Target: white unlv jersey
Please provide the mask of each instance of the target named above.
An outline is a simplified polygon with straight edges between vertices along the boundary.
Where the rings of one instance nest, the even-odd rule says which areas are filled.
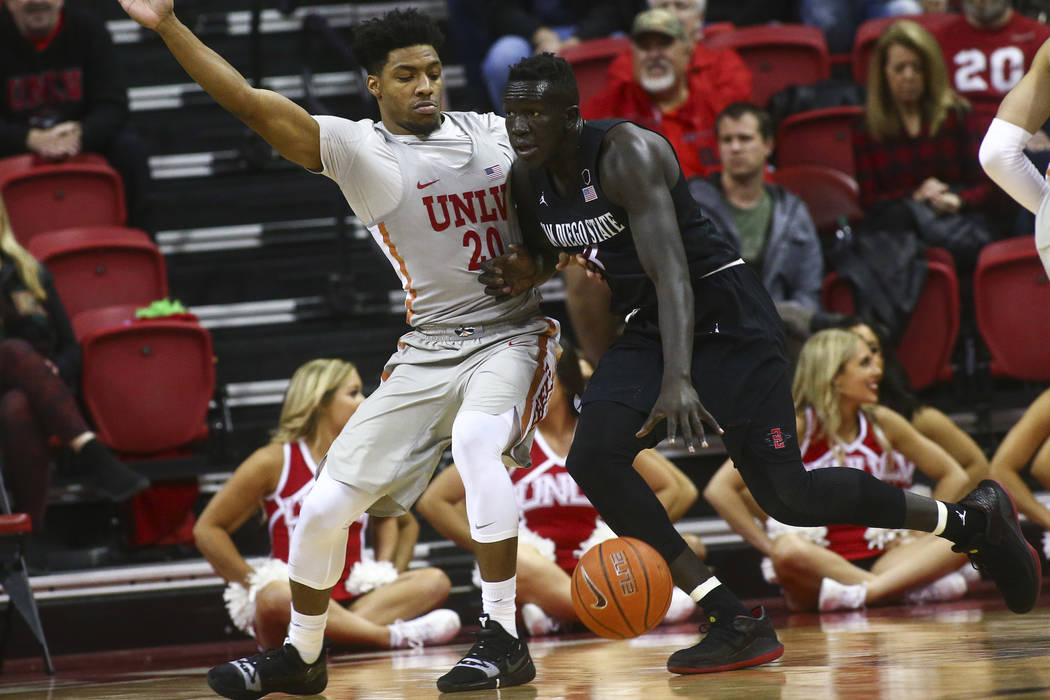
[[[379,124],[318,117],[322,130],[322,155],[327,175],[338,182],[352,208],[364,221],[400,279],[406,294],[406,321],[413,326],[463,326],[529,318],[538,315],[539,294],[534,290],[501,302],[485,294],[478,278],[481,262],[506,252],[511,244],[523,245],[517,225],[508,219],[506,184],[514,154],[499,117],[468,112],[444,112],[446,123],[439,132],[454,131],[469,137],[471,152],[463,164],[436,155],[449,145],[434,137],[398,139]],[[397,203],[389,213],[367,208],[370,201],[392,196]],[[379,197],[371,194],[379,189],[358,178],[387,178]]]

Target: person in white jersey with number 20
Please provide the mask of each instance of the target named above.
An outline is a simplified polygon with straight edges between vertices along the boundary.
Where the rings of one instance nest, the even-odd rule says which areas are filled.
[[[515,574],[518,510],[505,462],[527,465],[533,427],[545,412],[560,334],[557,322],[540,316],[536,292],[498,299],[486,295],[477,279],[481,263],[522,243],[516,224],[508,220],[505,186],[514,156],[501,117],[441,110],[442,66],[437,51],[443,39],[435,24],[416,10],[394,11],[354,28],[354,55],[367,72],[366,87],[378,102],[381,122],[313,116],[280,94],[251,87],[233,67],[207,47],[175,17],[172,0],[120,0],[127,14],[157,32],[186,72],[222,106],[254,130],[287,159],[337,182],[354,212],[364,221],[404,285],[409,331],[384,369],[382,384],[357,410],[330,448],[316,484],[304,502],[291,544],[289,566],[292,606],[288,640],[280,647],[215,667],[207,674],[210,687],[225,698],[255,698],[274,692],[318,694],[327,686],[327,672],[322,643],[330,593],[343,569],[348,526],[364,512],[385,517],[405,512],[422,493],[448,443],[464,480],[470,528],[483,581],[483,615],[478,640],[465,657],[437,682],[444,692],[511,686],[531,681],[536,673],[527,649],[515,630]]]

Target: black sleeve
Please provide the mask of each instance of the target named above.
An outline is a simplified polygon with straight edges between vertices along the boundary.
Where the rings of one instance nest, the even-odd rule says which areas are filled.
[[[490,37],[494,40],[506,35],[515,35],[520,36],[530,41],[533,35],[543,24],[537,16],[526,10],[522,2],[515,0],[484,0],[483,16],[485,27],[488,31]]]
[[[50,274],[44,272],[41,280],[47,295],[44,306],[55,332],[54,354],[51,359],[58,368],[61,376],[67,385],[75,389],[79,388],[81,361],[81,349],[75,337],[71,323],[51,278]]]
[[[127,95],[120,65],[115,48],[104,24],[92,18],[82,18],[79,24],[87,45],[84,71],[85,113],[82,121],[83,137],[83,150],[87,152],[104,152],[109,143],[127,121],[128,113]]]
[[[0,118],[0,157],[15,155],[27,152],[26,141],[29,129],[28,126],[14,122],[9,116],[5,115]]]

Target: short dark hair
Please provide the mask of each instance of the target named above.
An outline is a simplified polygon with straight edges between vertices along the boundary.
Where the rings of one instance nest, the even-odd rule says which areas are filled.
[[[508,83],[520,81],[529,82],[546,81],[552,86],[551,92],[566,99],[568,104],[579,104],[578,86],[574,74],[570,65],[565,59],[549,53],[543,53],[524,58],[509,68]]]
[[[353,29],[352,47],[355,58],[370,75],[380,75],[392,50],[419,45],[429,45],[439,50],[445,38],[435,21],[414,8],[406,10],[394,10],[380,17],[365,21]]]
[[[754,116],[758,122],[760,136],[767,141],[773,138],[774,134],[771,116],[766,110],[753,103],[742,101],[737,101],[729,105],[718,114],[715,121],[715,133],[717,138],[719,128],[723,119],[728,118],[738,120],[745,115],[750,114]]]

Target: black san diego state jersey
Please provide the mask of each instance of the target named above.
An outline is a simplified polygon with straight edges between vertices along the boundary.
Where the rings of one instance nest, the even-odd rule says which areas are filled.
[[[626,209],[614,204],[605,196],[599,177],[598,158],[606,132],[626,120],[611,119],[586,121],[580,139],[580,179],[563,198],[559,196],[545,167],[529,171],[541,227],[549,242],[555,247],[574,254],[582,253],[600,268],[612,291],[611,307],[614,313],[625,314],[637,309],[655,308],[657,304],[655,286],[641,265],[634,242]],[[695,280],[716,269],[739,258],[739,253],[732,242],[717,230],[702,214],[699,206],[691,196],[680,166],[678,179],[671,192],[691,278]]]

